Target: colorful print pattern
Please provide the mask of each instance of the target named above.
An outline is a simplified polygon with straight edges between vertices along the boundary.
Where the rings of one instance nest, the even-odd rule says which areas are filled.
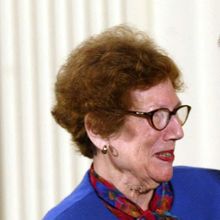
[[[91,183],[97,194],[104,203],[107,208],[119,219],[124,220],[179,220],[176,216],[171,215],[169,211],[171,209],[173,200],[173,193],[172,188],[170,182],[165,182],[160,185],[155,191],[153,197],[150,202],[149,209],[144,211],[137,205],[127,198],[118,190],[110,183],[97,174],[94,170],[93,166],[91,166],[90,171],[90,179]]]

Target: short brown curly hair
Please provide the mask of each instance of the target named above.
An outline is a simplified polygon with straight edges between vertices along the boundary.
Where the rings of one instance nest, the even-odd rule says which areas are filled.
[[[122,127],[125,117],[121,110],[128,110],[132,103],[128,94],[133,89],[141,87],[145,88],[149,88],[165,80],[170,79],[175,89],[178,90],[182,88],[182,82],[180,78],[180,72],[172,59],[167,56],[165,52],[158,48],[146,34],[126,25],[121,25],[108,29],[104,32],[85,41],[71,53],[65,64],[62,67],[58,74],[55,86],[56,103],[52,111],[53,116],[59,124],[70,132],[73,140],[81,153],[85,156],[92,158],[96,152],[96,148],[87,135],[84,124],[84,118],[89,112],[92,117],[92,125],[96,132],[103,137],[107,137],[116,132]]]

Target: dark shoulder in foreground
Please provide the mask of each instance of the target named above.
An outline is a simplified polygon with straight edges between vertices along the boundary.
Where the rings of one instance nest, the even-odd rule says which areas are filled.
[[[194,193],[199,190],[203,190],[203,193],[213,192],[213,190],[214,190],[220,194],[220,170],[204,168],[187,167],[183,166],[177,166],[179,167],[174,167],[174,172],[173,177],[171,181],[174,188],[174,190],[179,190],[183,191],[185,189],[192,193],[193,194],[192,190],[194,190]]]
[[[180,180],[185,181],[187,180],[185,178],[190,179],[197,180],[195,179],[200,180],[200,179],[205,177],[211,180],[213,180],[219,182],[220,180],[220,170],[207,168],[192,167],[184,166],[177,166],[175,167],[174,168],[174,174],[173,178],[174,180],[176,179]],[[183,179],[184,176],[184,180]]]
[[[178,216],[182,220],[193,220],[197,219],[202,220],[215,220],[220,219],[220,170],[203,168],[187,167],[180,166],[174,168],[174,174],[172,180],[171,180],[174,192],[174,201],[172,209],[172,212]]]

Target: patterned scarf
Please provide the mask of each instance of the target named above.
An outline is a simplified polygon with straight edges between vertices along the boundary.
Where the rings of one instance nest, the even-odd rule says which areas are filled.
[[[124,220],[179,220],[176,216],[171,215],[169,212],[172,206],[173,198],[173,194],[171,184],[167,182],[162,183],[155,191],[153,197],[150,202],[149,206],[149,210],[144,211],[137,205],[127,198],[110,183],[97,174],[94,170],[93,166],[91,166],[90,171],[90,179],[91,183],[97,194],[101,199],[104,203],[107,208],[119,219]]]

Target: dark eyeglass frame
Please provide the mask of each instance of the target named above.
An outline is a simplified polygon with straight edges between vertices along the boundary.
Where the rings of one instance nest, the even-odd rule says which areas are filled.
[[[176,115],[177,111],[182,108],[187,108],[187,114],[185,119],[186,120],[181,123],[181,126],[183,126],[187,120],[190,112],[191,110],[191,106],[187,105],[180,105],[172,111],[171,111],[167,108],[162,108],[156,109],[152,111],[148,112],[134,111],[126,111],[127,114],[132,115],[137,117],[141,117],[147,119],[147,120],[152,127],[156,130],[160,131],[166,128],[169,123],[172,116],[175,115]],[[160,111],[163,110],[169,113],[169,118],[168,116],[167,122],[164,127],[160,129],[155,126],[153,121],[153,117],[156,112]]]

